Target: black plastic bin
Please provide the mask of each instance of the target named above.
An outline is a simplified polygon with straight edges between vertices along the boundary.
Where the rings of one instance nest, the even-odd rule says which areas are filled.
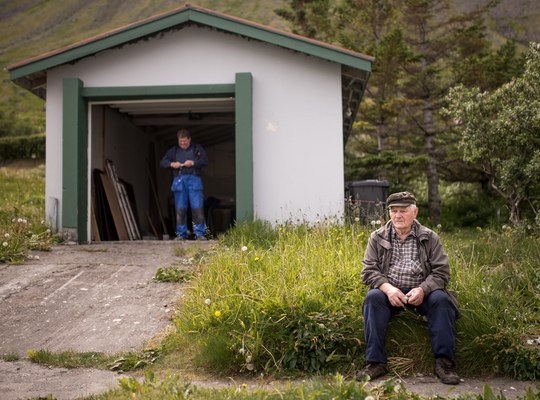
[[[349,207],[349,214],[353,220],[359,219],[365,223],[375,220],[381,220],[384,216],[385,205],[389,184],[386,180],[363,180],[361,181],[354,181],[346,182],[345,189],[347,203]]]

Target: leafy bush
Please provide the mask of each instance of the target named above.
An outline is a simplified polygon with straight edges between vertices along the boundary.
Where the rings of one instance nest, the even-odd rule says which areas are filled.
[[[0,137],[0,160],[10,160],[33,159],[41,159],[45,158],[45,134],[34,134],[36,135],[18,136],[14,136]]]

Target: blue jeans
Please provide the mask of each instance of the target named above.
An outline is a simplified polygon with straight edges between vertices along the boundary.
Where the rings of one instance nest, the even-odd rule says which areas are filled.
[[[173,186],[176,214],[176,232],[177,236],[186,238],[188,229],[187,224],[187,213],[188,203],[191,207],[194,234],[198,237],[204,236],[206,232],[206,227],[204,215],[204,203],[203,186],[201,177],[196,175],[182,175],[174,178]]]
[[[425,297],[423,302],[416,309],[420,315],[427,315],[429,335],[433,354],[436,358],[445,356],[455,363],[455,329],[456,311],[450,301],[448,294],[442,290],[435,290]],[[392,306],[384,293],[378,289],[370,289],[366,296],[362,308],[364,319],[364,330],[366,345],[366,362],[372,362],[387,363],[387,356],[385,348],[388,324],[392,316],[404,309]],[[400,289],[406,294],[410,289]]]

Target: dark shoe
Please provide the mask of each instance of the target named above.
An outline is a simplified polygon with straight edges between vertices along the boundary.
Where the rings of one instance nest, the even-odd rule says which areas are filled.
[[[367,363],[364,368],[356,373],[356,381],[363,381],[367,376],[369,380],[373,380],[386,375],[389,371],[385,363],[371,362],[373,363]]]
[[[460,379],[455,371],[455,367],[453,362],[449,359],[445,357],[441,357],[436,359],[435,372],[436,376],[440,379],[443,384],[456,385],[460,383]]]
[[[207,238],[204,236],[197,236],[197,239],[195,240],[202,241],[207,241]]]

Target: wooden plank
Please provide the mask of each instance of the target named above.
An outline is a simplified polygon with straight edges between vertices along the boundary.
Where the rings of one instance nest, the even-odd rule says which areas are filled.
[[[92,229],[91,236],[92,237],[94,241],[101,241],[101,239],[99,231],[96,217],[94,204],[92,202],[91,209],[91,225]]]
[[[105,241],[114,240],[118,240],[118,236],[108,202],[106,198],[106,194],[102,183],[101,176],[104,172],[98,169],[94,169],[93,174],[93,185],[95,196],[95,213],[101,240]]]
[[[107,171],[110,177],[115,189],[119,204],[126,227],[127,232],[130,240],[140,239],[140,235],[137,227],[135,221],[129,200],[124,185],[119,181],[117,173],[114,165],[111,160],[107,160]]]
[[[116,196],[119,209],[121,213],[128,237],[128,240],[134,240],[134,235],[130,225],[125,203],[123,198],[121,192],[117,178],[115,175],[115,171],[111,160],[106,160],[106,171],[108,175],[113,186],[114,192]]]
[[[120,207],[112,179],[108,175],[101,173],[101,179],[103,187],[104,187],[107,199],[113,218],[117,233],[118,233],[119,240],[129,240],[129,238],[123,216]]]

